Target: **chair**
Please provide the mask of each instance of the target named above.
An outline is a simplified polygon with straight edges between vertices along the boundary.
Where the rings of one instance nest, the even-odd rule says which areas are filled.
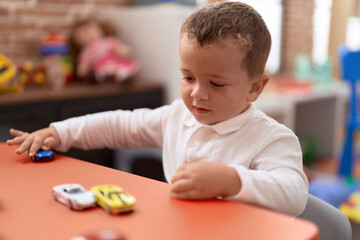
[[[349,112],[348,117],[346,124],[346,128],[347,132],[342,152],[339,173],[346,176],[351,176],[354,160],[355,162],[354,149],[354,133],[357,128],[360,128],[360,119],[358,111],[357,96],[357,82],[360,81],[360,69],[359,65],[360,61],[360,51],[352,51],[344,46],[339,46],[339,58],[340,72],[342,79],[348,81],[350,86]]]
[[[298,217],[310,221],[318,225],[320,232],[320,240],[352,240],[352,230],[350,222],[346,216],[338,209],[322,200],[310,194],[309,194],[306,206],[304,212]]]
[[[123,148],[116,151],[115,157],[117,161],[115,167],[120,170],[128,172],[153,179],[166,182],[163,170],[162,163],[162,150],[158,148],[138,149],[129,149]]]

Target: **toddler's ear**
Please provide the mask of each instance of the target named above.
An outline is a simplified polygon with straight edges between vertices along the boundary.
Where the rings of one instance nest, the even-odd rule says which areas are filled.
[[[252,80],[252,87],[248,95],[247,99],[249,102],[253,102],[257,100],[258,96],[259,97],[265,86],[268,82],[270,78],[271,77],[267,74],[262,74],[257,76],[253,79]]]

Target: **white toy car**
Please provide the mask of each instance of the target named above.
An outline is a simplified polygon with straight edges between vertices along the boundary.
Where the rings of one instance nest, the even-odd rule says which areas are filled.
[[[59,185],[54,187],[52,192],[54,199],[64,204],[65,205],[70,209],[81,210],[87,208],[96,206],[96,199],[94,195],[91,191],[85,191],[85,190],[81,185],[77,184],[66,184],[62,185]]]

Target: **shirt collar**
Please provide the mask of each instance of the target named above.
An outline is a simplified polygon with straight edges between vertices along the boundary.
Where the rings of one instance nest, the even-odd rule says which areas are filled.
[[[251,103],[249,108],[244,112],[235,116],[235,117],[229,119],[218,123],[213,125],[204,125],[197,122],[195,118],[189,113],[189,114],[185,120],[184,124],[188,127],[193,127],[197,125],[202,126],[206,126],[211,128],[216,132],[221,135],[225,135],[229,133],[234,132],[238,130],[253,117],[256,111],[256,107],[254,103]]]
[[[184,122],[184,125],[187,127],[193,127],[198,124],[199,124],[201,123],[197,122],[195,118],[194,118],[190,112],[189,110],[188,112],[188,116],[187,114],[186,118]]]

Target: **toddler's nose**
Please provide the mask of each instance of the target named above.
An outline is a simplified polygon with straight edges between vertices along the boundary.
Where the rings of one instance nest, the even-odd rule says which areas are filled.
[[[209,98],[209,93],[207,88],[206,87],[199,84],[196,84],[193,89],[191,93],[191,97],[195,98],[197,100],[208,100]]]

